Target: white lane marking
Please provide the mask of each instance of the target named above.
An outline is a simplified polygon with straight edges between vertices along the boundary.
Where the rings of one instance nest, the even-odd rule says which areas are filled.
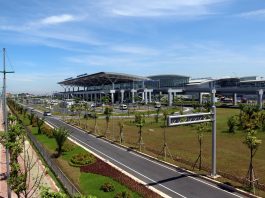
[[[202,179],[195,178],[191,176],[189,176],[178,171],[174,169],[160,163],[147,158],[138,154],[134,152],[130,152],[133,154],[141,158],[149,161],[156,164],[173,171],[179,173],[177,174],[185,175],[190,178],[197,181],[202,183],[219,190],[235,196],[236,197],[242,198],[242,196],[238,195],[222,189],[218,187],[207,182],[200,180]],[[122,150],[126,150],[127,149],[118,146],[107,141],[103,139],[98,138],[98,140],[101,140],[107,143],[108,143],[113,146]],[[63,123],[83,133],[87,134],[82,130],[74,126],[70,125],[66,123]],[[104,155],[106,155],[105,154],[99,151],[101,153]],[[92,135],[88,134],[89,135],[92,137],[93,137]],[[88,145],[91,148],[93,148],[92,147]],[[79,140],[79,141],[83,142],[80,140]],[[84,143],[85,144],[87,145],[88,144]],[[113,159],[110,157],[109,157],[109,158]]]
[[[77,141],[81,142],[82,143],[90,148],[112,160],[121,165],[136,173],[141,176],[151,181],[151,182],[155,182],[156,184],[156,181],[144,175],[133,169],[122,163],[111,157],[96,149],[84,142],[71,135],[69,135]],[[161,186],[166,189],[176,194],[181,197],[186,198],[186,197],[176,192],[165,186],[161,184],[157,184],[160,186]]]

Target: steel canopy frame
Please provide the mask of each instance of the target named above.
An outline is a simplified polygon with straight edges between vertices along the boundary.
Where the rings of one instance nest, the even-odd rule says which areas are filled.
[[[83,75],[79,77],[73,78],[68,78],[63,81],[59,82],[58,84],[62,85],[81,86],[95,86],[110,85],[114,83],[127,83],[137,81],[150,80],[149,78],[132,75],[118,73],[104,72],[101,72],[97,73],[89,75]]]

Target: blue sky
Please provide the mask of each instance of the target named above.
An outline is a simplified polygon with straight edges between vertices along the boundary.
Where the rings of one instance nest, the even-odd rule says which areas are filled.
[[[132,1],[126,0],[84,0],[80,1],[64,0],[16,0],[8,1],[0,0],[0,46],[6,48],[9,59],[7,61],[8,69],[15,69],[15,74],[8,74],[8,91],[15,93],[24,92],[43,94],[63,90],[57,83],[63,79],[85,73],[91,73],[103,71],[118,72],[140,75],[169,74],[180,74],[195,77],[208,77],[239,76],[254,75],[265,76],[265,1],[261,0],[136,0]]]

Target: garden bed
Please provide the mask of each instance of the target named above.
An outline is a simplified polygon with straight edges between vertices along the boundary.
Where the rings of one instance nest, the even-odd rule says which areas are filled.
[[[98,174],[105,176],[110,177],[119,182],[127,186],[132,190],[137,192],[143,196],[146,197],[158,198],[162,197],[160,196],[146,187],[146,186],[137,182],[131,178],[125,175],[110,165],[97,158],[96,162],[92,164],[80,167],[80,171],[82,172]]]

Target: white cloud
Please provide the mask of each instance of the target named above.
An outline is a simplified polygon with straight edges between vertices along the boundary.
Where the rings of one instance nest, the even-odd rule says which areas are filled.
[[[238,14],[238,16],[246,18],[250,18],[259,17],[265,18],[265,9],[258,9],[260,10],[255,10],[251,11]]]
[[[129,1],[117,0],[111,0],[105,1],[104,8],[105,10],[115,16],[119,16],[142,17],[148,17],[171,16],[198,16],[212,14],[212,11],[210,11],[209,7],[218,3],[226,1],[227,0],[163,0],[165,1],[157,0],[144,0],[146,1],[140,0]]]
[[[63,15],[51,16],[47,17],[41,20],[40,21],[41,24],[48,25],[53,25],[63,23],[69,22],[77,20],[77,18],[71,15],[67,14],[61,14]]]
[[[123,45],[119,45],[115,46],[115,45],[110,48],[113,50],[119,52],[131,54],[146,55],[156,55],[160,52],[158,50],[150,48],[139,46],[133,46]]]

